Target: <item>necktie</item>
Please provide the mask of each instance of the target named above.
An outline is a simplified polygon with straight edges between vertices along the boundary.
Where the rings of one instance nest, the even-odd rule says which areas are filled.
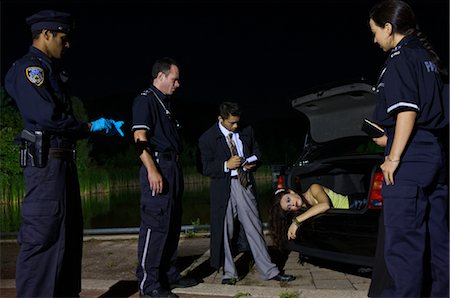
[[[246,189],[249,183],[247,177],[247,173],[242,169],[244,168],[240,167],[236,169],[238,174],[238,178],[241,184]],[[232,156],[238,155],[237,148],[235,143],[232,138],[233,137],[233,133],[230,133],[228,136],[228,141],[230,149]]]

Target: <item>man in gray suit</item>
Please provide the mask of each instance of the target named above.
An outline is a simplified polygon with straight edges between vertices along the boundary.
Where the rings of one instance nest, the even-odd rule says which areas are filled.
[[[258,270],[262,279],[267,280],[271,279],[286,282],[294,280],[294,276],[282,274],[277,267],[271,260],[267,250],[255,195],[255,183],[252,171],[256,170],[256,165],[261,155],[252,127],[248,127],[238,130],[241,112],[238,104],[233,102],[225,102],[220,105],[218,121],[199,137],[199,147],[202,165],[202,174],[211,177],[210,199],[211,203],[211,246],[210,250],[211,256],[210,262],[212,267],[218,270],[223,265],[223,271],[222,284],[235,284],[238,279],[238,275],[233,259],[231,248],[231,241],[234,231],[234,224],[237,219],[242,226]]]

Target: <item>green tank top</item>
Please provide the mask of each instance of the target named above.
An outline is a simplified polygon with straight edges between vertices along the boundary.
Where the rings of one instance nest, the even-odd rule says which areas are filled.
[[[349,203],[348,196],[343,195],[336,193],[329,189],[326,189],[325,191],[329,198],[333,206],[333,208],[342,209],[349,209]]]

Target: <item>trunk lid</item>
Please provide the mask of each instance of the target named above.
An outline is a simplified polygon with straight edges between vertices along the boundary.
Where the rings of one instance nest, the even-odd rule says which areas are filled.
[[[361,129],[364,118],[372,119],[372,115],[376,104],[376,95],[373,87],[366,83],[358,82],[327,89],[323,89],[307,95],[299,97],[291,101],[292,107],[302,113],[308,118],[310,126],[309,135],[306,140],[311,141],[317,144],[324,143],[344,138],[353,137],[368,137]],[[304,144],[307,146],[312,144]]]

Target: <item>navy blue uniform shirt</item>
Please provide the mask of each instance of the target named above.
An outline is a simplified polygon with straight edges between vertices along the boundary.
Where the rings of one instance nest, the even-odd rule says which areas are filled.
[[[25,128],[31,131],[42,130],[53,136],[58,136],[74,140],[85,137],[89,134],[89,129],[86,123],[81,123],[77,121],[73,115],[69,96],[66,92],[65,84],[62,79],[61,74],[51,59],[38,49],[32,46],[26,55],[14,63],[7,73],[5,79],[5,87],[10,96],[15,100],[21,115]]]
[[[444,99],[442,96],[443,84],[436,66],[431,60],[427,51],[423,46],[420,40],[414,36],[406,36],[399,43],[390,53],[386,61],[378,82],[377,89],[379,101],[376,109],[374,113],[374,120],[386,128],[392,128],[395,124],[395,116],[398,112],[406,110],[412,110],[417,112],[416,124],[419,129],[432,130],[444,127],[447,123],[445,115]]]
[[[132,131],[142,129],[147,130],[147,137],[153,151],[164,152],[172,152],[180,154],[182,149],[179,135],[177,129],[177,124],[170,114],[169,107],[169,100],[162,92],[155,87],[151,86],[134,99],[132,111],[133,111],[133,120]]]

